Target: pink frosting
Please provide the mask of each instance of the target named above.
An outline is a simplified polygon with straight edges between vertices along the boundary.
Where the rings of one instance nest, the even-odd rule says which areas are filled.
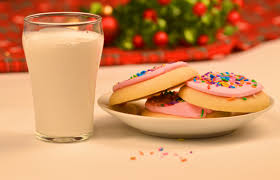
[[[192,81],[188,81],[190,82],[187,82],[187,86],[188,86],[199,91],[214,95],[218,96],[229,97],[242,97],[249,96],[255,94],[259,92],[263,89],[263,86],[259,84],[256,88],[253,88],[249,85],[245,85],[241,87],[233,89],[225,87],[217,87],[214,85],[210,85],[210,89],[208,89],[208,85],[203,83],[196,83]]]
[[[255,94],[259,92],[263,89],[263,86],[255,81],[244,77],[245,76],[236,75],[233,73],[228,73],[229,78],[228,81],[224,81],[220,80],[220,73],[215,73],[209,72],[202,76],[195,77],[193,80],[186,82],[187,86],[202,92],[218,96],[227,97],[235,97],[237,98],[249,96]],[[225,86],[217,86],[217,81],[228,84]],[[211,79],[209,73],[213,75],[214,79]],[[244,78],[242,79],[244,80],[239,81],[240,77]],[[234,88],[229,83],[233,84]],[[239,87],[239,84],[243,84],[241,85]]]
[[[149,102],[148,100],[145,105],[146,109],[147,109],[152,112],[162,113],[165,114],[172,115],[189,118],[201,118],[202,110],[203,109],[199,107],[188,103],[186,102],[180,102],[173,105],[167,106],[162,107]],[[213,111],[206,109],[204,109],[203,117],[207,116],[205,115],[210,113]]]
[[[144,75],[138,76],[134,78],[123,81],[118,83],[113,87],[113,91],[117,91],[119,89],[132,85],[154,78],[165,73],[177,68],[185,66],[187,66],[189,65],[185,62],[179,61],[180,62],[170,63],[172,64],[167,64],[144,71],[145,73]]]

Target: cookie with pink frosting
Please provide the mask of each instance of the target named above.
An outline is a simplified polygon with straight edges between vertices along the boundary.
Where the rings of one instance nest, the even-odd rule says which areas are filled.
[[[179,97],[177,92],[171,91],[165,91],[159,95],[148,98],[145,104],[145,108],[143,112],[142,111],[142,115],[147,116],[160,117],[164,117],[171,118],[169,117],[178,118],[194,118],[199,119],[197,118],[213,117],[217,117],[228,116],[231,114],[229,113],[213,111],[212,110],[193,105],[185,101]]]
[[[179,96],[187,102],[200,107],[207,108],[212,110],[230,112],[238,112],[243,113],[256,112],[264,109],[270,105],[270,100],[269,96],[264,93],[262,84],[258,83],[256,80],[247,78],[244,76],[232,73],[227,72],[221,73],[208,72],[203,75],[199,75],[195,77],[191,80],[186,82],[186,85],[180,89]]]
[[[113,86],[113,92],[111,96],[109,101],[110,105],[114,105],[123,103],[143,98],[177,86],[183,84],[188,80],[192,78],[198,74],[195,70],[190,67],[186,62],[179,61],[174,63],[161,65],[161,66],[154,67],[145,71],[142,71],[133,75],[128,79],[118,83]]]

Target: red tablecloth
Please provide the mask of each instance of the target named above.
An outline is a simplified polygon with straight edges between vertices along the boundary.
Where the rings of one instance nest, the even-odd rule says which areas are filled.
[[[147,63],[170,62],[181,60],[187,61],[194,60],[201,60],[219,58],[231,53],[235,50],[246,50],[259,44],[264,41],[278,38],[280,35],[280,0],[245,0],[245,5],[241,11],[242,17],[243,20],[238,24],[240,32],[231,37],[218,41],[217,42],[206,46],[194,47],[178,47],[174,49],[137,50],[133,51],[125,51],[112,47],[105,47],[100,65],[115,65],[126,64]],[[78,11],[81,6],[88,5],[92,0],[85,0],[81,1],[75,0],[63,0],[59,1],[51,0],[44,1],[28,0],[14,0],[10,1],[6,1],[0,1],[0,72],[15,72],[28,71],[24,56],[23,50],[21,44],[21,36],[23,25],[23,18],[27,15],[34,13],[52,11]],[[111,4],[113,2],[121,2],[111,0]],[[103,2],[108,2],[108,0],[103,0]]]

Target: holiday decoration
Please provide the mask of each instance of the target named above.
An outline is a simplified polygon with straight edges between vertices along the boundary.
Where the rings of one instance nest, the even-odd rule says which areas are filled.
[[[143,18],[147,20],[150,20],[156,22],[157,20],[157,12],[155,10],[151,9],[148,9],[144,11],[143,14]]]
[[[216,34],[216,39],[218,40],[222,40],[226,39],[227,36],[224,34],[224,28],[223,30],[222,28],[218,30]]]
[[[135,48],[143,48],[144,46],[144,41],[141,35],[135,35],[133,38],[133,44]]]
[[[232,10],[228,15],[227,19],[230,23],[235,24],[240,21],[240,15],[238,11],[234,10]]]
[[[158,3],[163,6],[167,5],[172,1],[170,0],[158,0]]]
[[[197,2],[193,7],[193,13],[198,16],[201,16],[205,14],[207,10],[207,8],[205,4],[201,2]]]
[[[113,65],[149,63],[165,63],[178,61],[205,60],[209,60],[223,57],[229,54],[234,50],[244,51],[254,47],[266,41],[275,39],[280,37],[280,0],[274,0],[228,0],[173,0],[163,5],[161,0],[123,0],[119,1],[111,0],[106,0],[104,4],[97,5],[96,12],[102,16],[105,29],[111,31],[114,35],[108,37],[105,31],[105,41],[110,42],[110,46],[105,46],[102,55],[101,65],[106,66]],[[0,32],[0,73],[11,72],[18,72],[27,71],[27,67],[24,54],[21,48],[22,18],[29,14],[48,11],[77,11],[90,12],[91,6],[94,0],[68,0],[60,1],[46,0],[42,1],[34,0],[25,0],[23,4],[16,1],[0,1]],[[154,42],[154,36],[159,31],[166,32],[168,39],[168,47],[157,49],[158,47]],[[201,16],[193,14],[193,6],[198,2],[202,2],[207,7],[207,11]],[[153,9],[157,15],[156,21],[143,18],[143,12],[148,9]],[[230,21],[229,14],[235,11],[239,13],[238,21]],[[200,45],[202,35],[208,36],[208,42],[204,45]],[[64,22],[64,19],[57,17],[56,22]],[[112,12],[108,11],[112,5]],[[108,16],[112,23],[108,23]],[[118,3],[122,3],[121,7]]]
[[[104,38],[105,36],[104,42],[105,44],[109,44],[113,42],[116,37],[118,33],[119,25],[117,20],[112,16],[105,16],[104,18],[103,16],[102,23],[104,34]]]
[[[198,38],[198,44],[200,45],[204,45],[208,43],[209,39],[207,35],[200,35]]]
[[[105,5],[102,9],[102,15],[108,16],[112,15],[113,10],[112,6],[108,5]]]
[[[242,0],[233,0],[234,3],[240,7],[243,7],[244,3],[244,1]]]
[[[153,40],[156,45],[160,47],[163,47],[167,45],[168,41],[168,36],[166,32],[160,31],[156,33],[155,34]]]
[[[90,7],[89,12],[93,14],[100,14],[102,11],[102,4],[98,2],[95,2],[91,4]]]
[[[180,44],[184,44],[188,46],[193,46],[211,44],[217,40],[217,31],[228,26],[236,26],[236,23],[240,21],[239,8],[243,1],[223,0],[153,0],[131,0],[124,4],[120,5],[113,8],[108,5],[102,5],[101,3],[95,2],[90,5],[89,12],[102,15],[105,37],[105,45],[112,44],[117,46],[125,50],[140,49],[150,49],[166,47],[175,47]],[[238,28],[228,27],[226,31],[223,31],[225,36],[230,36],[237,32]]]

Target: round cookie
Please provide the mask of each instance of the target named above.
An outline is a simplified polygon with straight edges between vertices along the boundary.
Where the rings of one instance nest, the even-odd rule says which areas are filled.
[[[270,105],[270,98],[262,91],[263,87],[261,84],[256,82],[255,80],[251,80],[243,76],[232,73],[217,73],[209,72],[201,76],[197,76],[193,78],[193,80],[187,82],[185,86],[181,88],[179,92],[179,96],[186,101],[194,105],[213,110],[217,111],[234,112],[243,113],[256,112],[264,109]]]
[[[175,62],[177,63],[167,64],[147,70],[132,76],[130,79],[124,81],[117,84],[113,87],[113,93],[111,96],[109,101],[110,105],[114,105],[139,99],[155,94],[162,91],[179,85],[192,78],[198,74],[195,70],[188,66],[188,64],[184,62]]]
[[[154,96],[148,99],[145,104],[145,108],[143,112],[142,111],[142,115],[146,116],[161,117],[186,118],[197,118],[214,117],[218,117],[229,116],[230,114],[231,113],[221,112],[217,112],[190,104],[179,97],[177,92],[165,91],[158,96]]]

